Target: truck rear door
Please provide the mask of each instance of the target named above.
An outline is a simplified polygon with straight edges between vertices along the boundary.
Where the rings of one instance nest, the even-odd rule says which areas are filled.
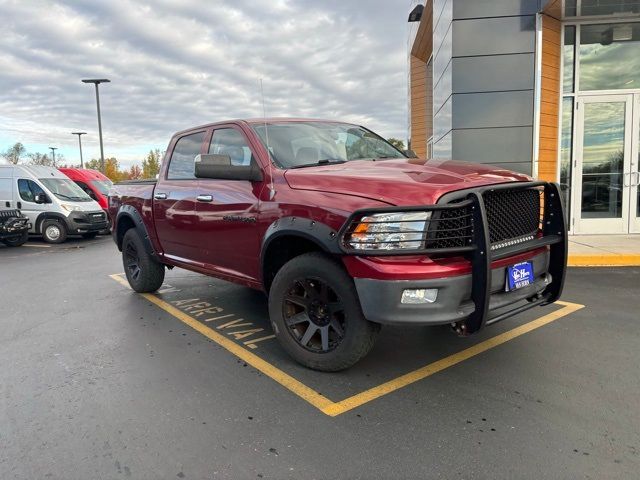
[[[195,203],[198,192],[198,183],[194,173],[196,156],[202,152],[206,130],[186,134],[174,141],[170,156],[167,156],[168,163],[157,183],[153,195],[153,211],[155,227],[159,242],[165,255],[175,260],[187,263],[193,263],[198,255],[198,220]]]

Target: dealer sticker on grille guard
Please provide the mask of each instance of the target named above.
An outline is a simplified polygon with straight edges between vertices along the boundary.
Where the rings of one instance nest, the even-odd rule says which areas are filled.
[[[533,266],[532,262],[521,262],[507,268],[507,272],[506,291],[512,291],[524,287],[533,283],[534,277]]]

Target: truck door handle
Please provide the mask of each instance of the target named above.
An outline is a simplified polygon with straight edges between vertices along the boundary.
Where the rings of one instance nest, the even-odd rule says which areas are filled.
[[[154,195],[154,199],[159,200],[163,200],[167,199],[167,194],[165,193],[155,193]]]
[[[22,205],[21,202],[18,201],[17,204],[17,208],[21,210],[22,209]],[[9,206],[8,204],[7,206]]]
[[[211,195],[199,195],[195,198],[200,202],[212,202],[213,200],[213,196]]]

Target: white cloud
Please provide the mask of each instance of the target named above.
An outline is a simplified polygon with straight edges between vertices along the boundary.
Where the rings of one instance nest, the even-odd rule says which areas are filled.
[[[143,147],[154,146],[164,149],[172,132],[198,124],[233,118],[262,116],[258,80],[263,77],[268,116],[304,116],[343,119],[362,123],[386,136],[406,137],[406,19],[409,3],[405,0],[338,1],[288,0],[261,2],[246,0],[204,2],[197,0],[158,0],[154,2],[135,2],[130,0],[45,2],[0,0],[0,17],[4,19],[0,45],[0,149],[6,148],[11,141],[75,148],[76,139],[68,133],[76,129],[85,129],[86,157],[99,156],[93,87],[79,82],[82,77],[109,77],[113,83],[101,86],[105,155],[119,154],[128,164],[136,158]]]

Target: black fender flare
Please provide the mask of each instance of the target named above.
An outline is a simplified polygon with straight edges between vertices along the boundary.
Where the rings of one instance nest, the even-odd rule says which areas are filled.
[[[157,259],[158,256],[154,248],[147,230],[141,215],[136,208],[130,205],[122,205],[117,212],[114,224],[115,229],[111,232],[119,250],[122,251],[122,240],[124,236],[124,232],[120,234],[118,226],[122,219],[127,218],[133,222],[134,226],[139,233],[141,237],[146,250],[150,255]]]
[[[260,271],[264,272],[265,255],[272,242],[283,236],[297,236],[313,242],[328,254],[343,255],[338,245],[338,232],[334,229],[323,223],[305,218],[291,216],[278,218],[268,227],[263,238],[260,255]]]
[[[50,219],[54,219],[62,222],[67,229],[69,228],[68,221],[67,217],[59,213],[53,212],[41,212],[37,217],[35,223],[34,229],[36,234],[42,234],[41,229],[42,223],[46,220]]]

